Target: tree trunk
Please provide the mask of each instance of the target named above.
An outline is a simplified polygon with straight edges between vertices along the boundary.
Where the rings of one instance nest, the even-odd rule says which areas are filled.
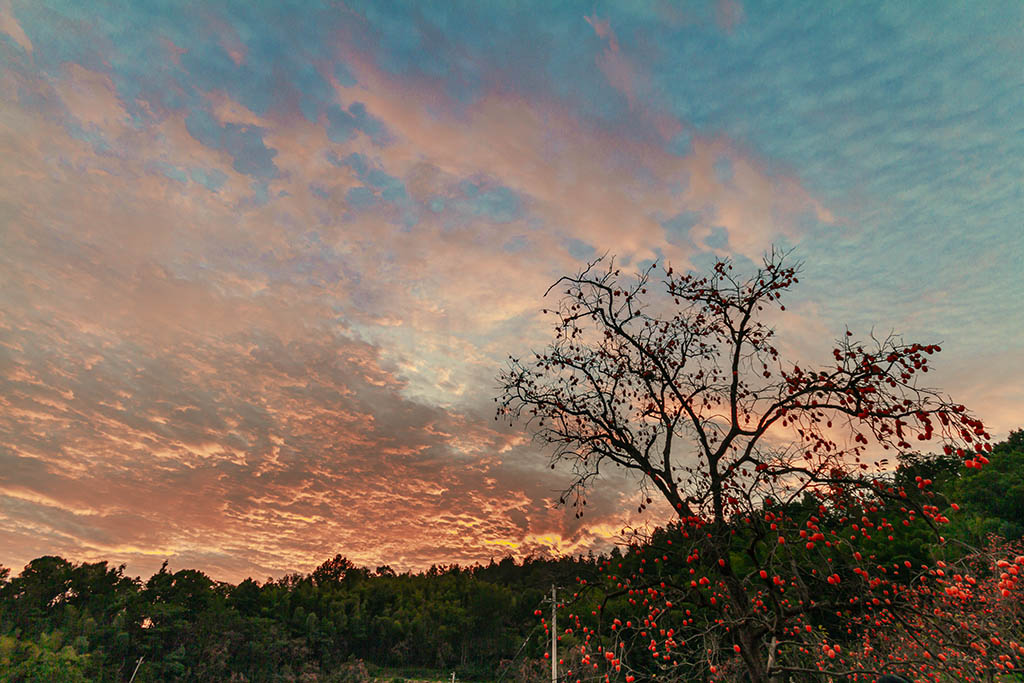
[[[753,635],[749,626],[744,625],[737,628],[737,635],[740,642],[741,654],[749,674],[751,683],[770,683],[767,674],[766,660],[762,656],[758,641]]]

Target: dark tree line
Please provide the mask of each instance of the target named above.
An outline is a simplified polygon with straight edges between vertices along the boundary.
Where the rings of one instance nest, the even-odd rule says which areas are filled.
[[[509,557],[483,566],[436,566],[425,572],[398,574],[385,565],[374,571],[358,567],[339,554],[307,574],[292,574],[263,584],[250,578],[236,585],[214,581],[197,569],[172,571],[165,565],[146,581],[126,576],[123,567],[111,567],[105,562],[78,564],[53,555],[32,560],[15,578],[0,568],[0,680],[129,681],[141,657],[136,682],[178,680],[217,681],[363,680],[368,667],[413,667],[458,673],[460,679],[489,678],[519,655],[517,663],[540,655],[543,645],[539,637],[520,651],[530,631],[539,632],[534,615],[552,583],[571,584],[576,576],[592,570],[595,558],[533,559],[517,562]]]

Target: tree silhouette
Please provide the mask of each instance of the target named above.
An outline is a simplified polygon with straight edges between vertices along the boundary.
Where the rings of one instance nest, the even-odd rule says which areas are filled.
[[[335,557],[324,562],[313,571],[310,576],[316,585],[335,584],[340,583],[345,580],[349,573],[356,570],[356,566],[351,561],[339,554],[338,553]]]
[[[623,275],[611,259],[598,259],[576,276],[562,278],[548,290],[559,289],[552,343],[526,361],[511,357],[500,377],[499,417],[524,422],[537,440],[551,449],[552,464],[568,461],[574,474],[562,497],[582,515],[588,489],[604,466],[616,465],[641,474],[642,509],[659,493],[679,515],[674,545],[664,548],[664,561],[610,581],[648,611],[629,627],[617,623],[613,647],[599,658],[618,672],[631,669],[627,648],[641,642],[648,663],[634,670],[649,673],[651,658],[663,677],[681,668],[696,642],[707,656],[689,663],[688,680],[743,675],[758,683],[792,672],[832,670],[839,675],[869,676],[883,671],[830,668],[836,657],[826,632],[811,627],[830,615],[833,622],[896,608],[898,584],[907,581],[908,567],[879,575],[872,558],[857,551],[858,543],[891,536],[892,524],[923,525],[937,537],[947,518],[931,493],[932,480],[918,477],[911,493],[889,474],[885,451],[896,453],[933,440],[969,467],[983,467],[991,450],[984,425],[960,404],[919,381],[939,345],[906,343],[896,335],[860,341],[848,329],[832,348],[832,363],[815,368],[786,361],[775,344],[775,333],[764,317],[797,280],[799,265],[788,265],[787,255],[773,249],[750,277],[737,276],[730,260],[719,260],[706,276],[666,269],[660,283],[654,282],[655,264],[633,277]],[[682,576],[668,576],[670,561],[689,568]]]

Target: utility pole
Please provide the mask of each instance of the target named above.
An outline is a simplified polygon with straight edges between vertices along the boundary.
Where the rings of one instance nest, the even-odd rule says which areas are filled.
[[[557,683],[557,608],[556,589],[553,583],[551,598],[552,603],[551,618],[551,679],[552,683]]]
[[[134,681],[135,677],[144,658],[144,656],[140,656],[138,660],[135,668],[129,681],[131,683]]]

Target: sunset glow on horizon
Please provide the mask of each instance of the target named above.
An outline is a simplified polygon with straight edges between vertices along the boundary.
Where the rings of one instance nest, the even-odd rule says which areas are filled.
[[[523,430],[494,420],[497,374],[509,354],[525,355],[551,338],[543,294],[554,281],[606,253],[630,270],[653,262],[698,271],[722,256],[748,271],[775,244],[806,264],[776,324],[791,358],[824,361],[844,328],[943,345],[928,380],[974,410],[999,440],[1024,423],[1024,5],[1018,2],[801,5],[741,1],[598,3],[491,2],[384,3],[134,2],[121,6],[54,0],[0,0],[0,564],[16,570],[40,555],[127,564],[130,574],[151,574],[165,560],[230,581],[307,571],[338,552],[361,566],[404,569],[606,549],[624,525],[663,517],[638,517],[636,480],[611,471],[598,483],[583,519],[554,504],[569,478]]]

